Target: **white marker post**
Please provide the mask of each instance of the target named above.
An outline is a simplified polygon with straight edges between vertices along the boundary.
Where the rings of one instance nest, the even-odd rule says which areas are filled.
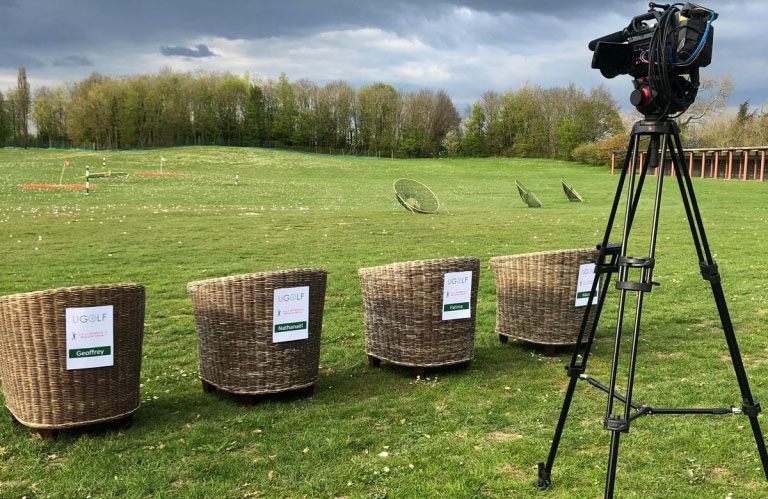
[[[105,169],[106,167],[106,158],[107,157],[103,156],[102,168]]]
[[[89,166],[86,166],[85,185],[85,194],[88,195],[90,191],[89,180],[90,175]]]
[[[163,171],[163,164],[166,160],[165,158],[161,156],[160,161],[160,173],[164,172]]]
[[[67,160],[63,162],[62,171],[60,177],[59,185],[61,185],[63,181],[64,172],[67,166],[68,167],[70,164],[71,163]]]

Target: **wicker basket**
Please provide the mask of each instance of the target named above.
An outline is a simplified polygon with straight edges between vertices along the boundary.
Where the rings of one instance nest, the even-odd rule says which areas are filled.
[[[187,287],[194,305],[198,343],[199,374],[203,382],[234,394],[255,395],[296,390],[313,386],[318,376],[320,341],[327,276],[327,271],[319,269],[297,269],[226,277],[189,283]],[[309,306],[308,339],[273,343],[273,323],[274,291],[278,289],[309,286]]]
[[[6,405],[16,420],[32,428],[56,430],[126,418],[138,409],[145,301],[144,287],[139,285],[104,285],[65,288],[0,297],[0,368]],[[66,308],[91,307],[113,305],[113,366],[67,370]]]
[[[462,257],[398,263],[359,270],[365,311],[366,351],[370,358],[413,367],[435,367],[469,362],[473,359],[479,270],[479,259],[471,257]],[[472,271],[472,281],[470,302],[471,318],[442,320],[444,281],[446,273]]]
[[[545,345],[572,345],[576,343],[585,307],[575,307],[579,265],[594,262],[597,257],[597,251],[593,249],[574,249],[496,257],[491,259],[497,286],[497,332],[501,337],[509,337]],[[592,325],[596,306],[591,306],[588,328]]]

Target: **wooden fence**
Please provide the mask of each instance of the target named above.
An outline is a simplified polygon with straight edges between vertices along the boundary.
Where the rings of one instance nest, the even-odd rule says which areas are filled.
[[[765,178],[766,156],[768,146],[760,147],[720,148],[708,148],[686,149],[684,151],[690,177],[747,180],[758,180],[763,182]],[[611,155],[611,173],[614,174],[618,164],[621,169],[620,161],[624,159],[627,151],[613,151]],[[674,176],[675,174],[671,166],[671,160],[668,156],[663,173]],[[641,165],[645,158],[646,151],[640,153]],[[650,170],[648,174],[655,174],[656,170]]]

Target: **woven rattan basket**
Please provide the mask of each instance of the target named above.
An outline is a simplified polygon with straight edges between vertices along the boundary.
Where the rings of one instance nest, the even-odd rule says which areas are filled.
[[[194,306],[198,344],[199,375],[204,382],[231,393],[247,395],[267,394],[312,387],[318,378],[320,341],[327,276],[327,271],[319,269],[297,269],[235,276],[188,283],[188,290]],[[273,330],[274,290],[298,287],[309,286],[308,339],[273,343]]]
[[[398,263],[359,270],[365,311],[366,351],[370,359],[377,361],[384,360],[397,364],[414,367],[432,367],[465,363],[473,360],[479,268],[479,260],[473,256]],[[443,320],[443,296],[445,273],[472,271],[472,279],[470,303],[471,318]]]
[[[592,262],[598,257],[595,249],[574,249],[495,257],[491,259],[497,286],[497,332],[503,340],[508,337],[545,345],[575,345],[583,316],[585,307],[576,307],[575,302],[579,269],[579,265]],[[592,305],[588,328],[591,327],[596,307]]]
[[[138,409],[145,301],[144,287],[139,285],[102,285],[65,288],[0,297],[0,368],[6,405],[12,414],[20,423],[33,428],[55,430],[126,418]],[[113,366],[67,370],[66,308],[91,307],[113,305]]]

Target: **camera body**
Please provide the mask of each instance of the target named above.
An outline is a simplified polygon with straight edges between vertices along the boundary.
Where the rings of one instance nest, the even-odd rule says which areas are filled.
[[[689,107],[695,99],[699,84],[698,69],[711,64],[714,29],[711,24],[718,16],[714,11],[688,2],[678,9],[678,5],[660,5],[652,2],[647,13],[634,17],[627,28],[592,41],[588,47],[593,51],[592,68],[599,69],[604,77],[612,78],[626,73],[634,78],[635,89],[630,100],[642,114],[657,114],[680,113]]]

